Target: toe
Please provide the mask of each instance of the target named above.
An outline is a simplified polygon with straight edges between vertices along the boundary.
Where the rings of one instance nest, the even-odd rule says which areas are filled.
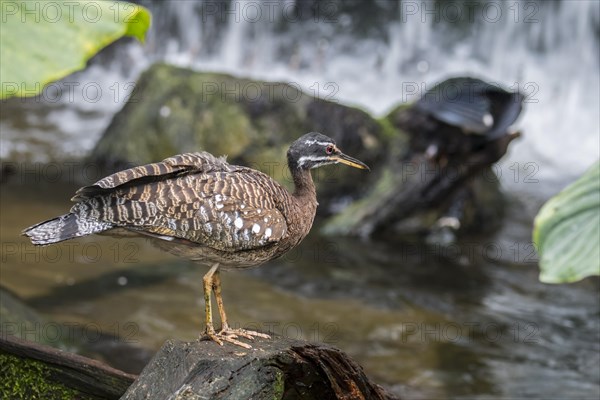
[[[227,327],[217,333],[216,331],[207,329],[204,334],[200,339],[203,340],[211,340],[222,346],[226,342],[248,349],[252,349],[252,346],[237,339],[241,337],[246,339],[253,340],[257,337],[269,339],[269,335],[263,333],[241,329],[232,329]]]
[[[209,340],[213,341],[222,346],[223,346],[223,342],[219,336],[219,335],[214,332],[215,331],[209,332],[211,331],[206,331],[201,337],[200,339],[203,340]]]
[[[253,336],[261,337],[262,338],[269,339],[272,337],[269,335],[264,333],[253,331],[244,331],[247,333]]]
[[[235,339],[233,337],[229,336],[222,336],[222,338],[223,340],[233,344],[247,349],[251,349],[253,347],[252,346],[248,344]]]

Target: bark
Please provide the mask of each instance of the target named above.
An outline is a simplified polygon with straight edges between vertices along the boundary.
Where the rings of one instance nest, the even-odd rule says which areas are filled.
[[[361,367],[340,350],[324,344],[314,344],[277,337],[253,342],[253,349],[247,350],[227,343],[222,347],[210,341],[189,342],[167,341],[124,396],[124,400],[145,399],[229,399],[233,400],[248,399],[320,399],[392,399],[393,397],[368,379]]]

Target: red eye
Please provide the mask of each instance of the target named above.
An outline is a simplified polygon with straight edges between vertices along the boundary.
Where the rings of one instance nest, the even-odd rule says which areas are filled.
[[[328,145],[326,148],[326,154],[330,155],[331,154],[334,152],[334,146],[332,145]]]

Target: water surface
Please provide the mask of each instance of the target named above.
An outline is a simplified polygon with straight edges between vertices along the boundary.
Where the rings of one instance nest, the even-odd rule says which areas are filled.
[[[597,278],[570,285],[544,285],[537,281],[538,268],[527,245],[530,221],[520,213],[528,213],[527,208],[516,204],[503,230],[496,237],[464,239],[459,248],[424,247],[415,241],[364,242],[356,240],[320,237],[316,228],[300,247],[281,259],[250,271],[223,273],[223,295],[231,323],[271,331],[282,336],[332,343],[356,358],[374,380],[406,398],[599,398],[600,310]],[[162,253],[142,239],[119,239],[97,236],[42,248],[33,248],[18,234],[22,228],[68,210],[68,199],[77,186],[44,182],[23,184],[13,178],[1,190],[2,284],[53,322],[84,329],[96,352],[111,364],[136,372],[145,359],[167,339],[194,340],[203,325],[202,277],[207,269]],[[118,350],[102,343],[102,335],[118,335]],[[146,353],[126,353],[129,346],[151,350]],[[28,335],[50,335],[41,327]]]

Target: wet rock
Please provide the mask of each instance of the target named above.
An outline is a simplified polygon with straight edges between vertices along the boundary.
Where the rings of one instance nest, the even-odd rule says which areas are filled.
[[[338,349],[322,344],[315,344],[276,337],[253,342],[253,349],[246,350],[226,343],[223,347],[209,341],[183,342],[167,341],[122,398],[123,400],[146,399],[265,399],[392,399],[393,397],[368,379],[359,365]]]
[[[382,162],[388,137],[382,125],[362,110],[313,97],[301,91],[297,85],[254,81],[221,74],[195,72],[190,70],[157,63],[142,75],[130,100],[114,118],[92,153],[91,160],[113,169],[133,164],[141,164],[161,160],[173,154],[203,150],[219,155],[227,155],[229,162],[248,165],[269,174],[282,183],[291,186],[291,178],[287,170],[286,151],[291,142],[306,132],[319,131],[335,139],[342,150],[376,168]],[[321,201],[343,196],[353,196],[360,192],[363,185],[356,185],[357,171],[348,168],[333,166],[315,173]]]

